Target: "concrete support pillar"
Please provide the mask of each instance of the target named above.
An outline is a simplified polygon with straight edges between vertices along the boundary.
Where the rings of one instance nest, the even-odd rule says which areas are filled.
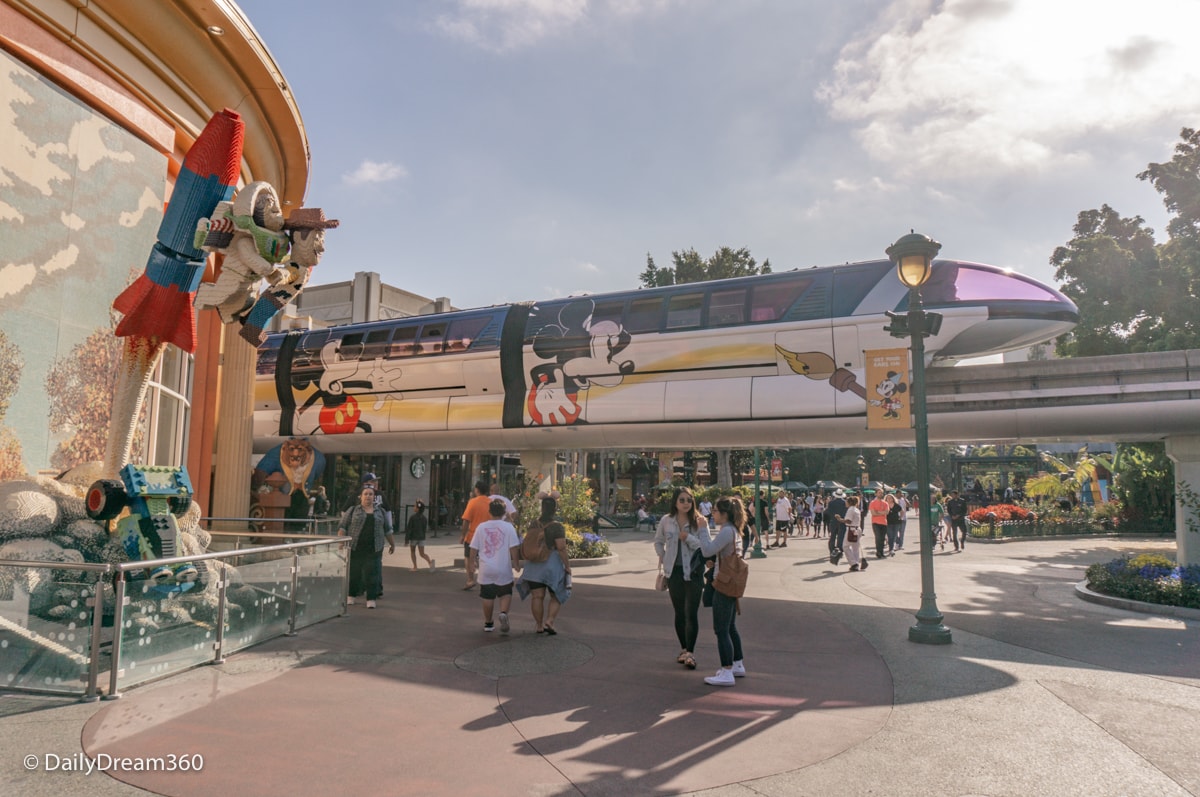
[[[237,325],[226,325],[224,329],[217,423],[215,441],[212,507],[212,516],[244,518],[249,514],[250,501],[251,456],[253,445],[252,396],[257,349],[239,336]],[[245,530],[244,524],[217,524],[217,528],[232,530]]]
[[[1195,503],[1200,494],[1200,435],[1178,435],[1166,438],[1166,453],[1174,464],[1176,516],[1177,561],[1181,565],[1200,563],[1200,508]],[[1181,501],[1181,496],[1191,496],[1191,507]]]
[[[548,491],[554,488],[557,460],[557,452],[553,450],[535,450],[521,452],[521,463],[527,475],[539,477],[538,489]]]

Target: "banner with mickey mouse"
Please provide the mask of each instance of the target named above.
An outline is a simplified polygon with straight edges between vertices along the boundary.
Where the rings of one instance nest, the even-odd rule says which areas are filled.
[[[911,428],[909,350],[905,348],[864,350],[867,408],[867,428],[873,430]]]

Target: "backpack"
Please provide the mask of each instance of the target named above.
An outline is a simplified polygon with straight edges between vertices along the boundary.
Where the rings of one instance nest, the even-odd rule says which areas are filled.
[[[545,530],[540,521],[533,521],[527,530],[524,536],[521,547],[521,557],[527,561],[536,563],[545,562],[551,554],[545,539]]]
[[[715,590],[731,598],[739,598],[743,596],[748,578],[748,565],[736,551],[736,552],[719,557],[719,564],[713,580],[713,586]]]

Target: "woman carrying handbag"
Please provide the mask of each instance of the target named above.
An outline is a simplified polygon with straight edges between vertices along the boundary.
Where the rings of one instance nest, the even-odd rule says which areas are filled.
[[[664,572],[674,611],[674,627],[682,649],[676,661],[691,670],[697,667],[694,650],[698,632],[698,615],[703,585],[704,559],[699,555],[700,545],[698,535],[701,528],[707,529],[707,525],[696,509],[694,496],[688,488],[677,488],[674,493],[670,512],[661,518],[656,531],[654,545],[659,558],[659,566]]]

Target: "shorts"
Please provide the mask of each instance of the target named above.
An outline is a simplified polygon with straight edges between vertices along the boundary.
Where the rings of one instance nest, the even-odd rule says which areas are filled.
[[[789,527],[789,521],[785,520],[776,520],[775,531],[787,531]]]
[[[463,548],[464,556],[468,562],[470,560],[472,555],[472,551],[471,546],[469,542],[463,544]]]
[[[511,582],[506,584],[480,584],[480,595],[481,599],[493,599],[504,596],[511,595],[513,591],[513,585]]]

